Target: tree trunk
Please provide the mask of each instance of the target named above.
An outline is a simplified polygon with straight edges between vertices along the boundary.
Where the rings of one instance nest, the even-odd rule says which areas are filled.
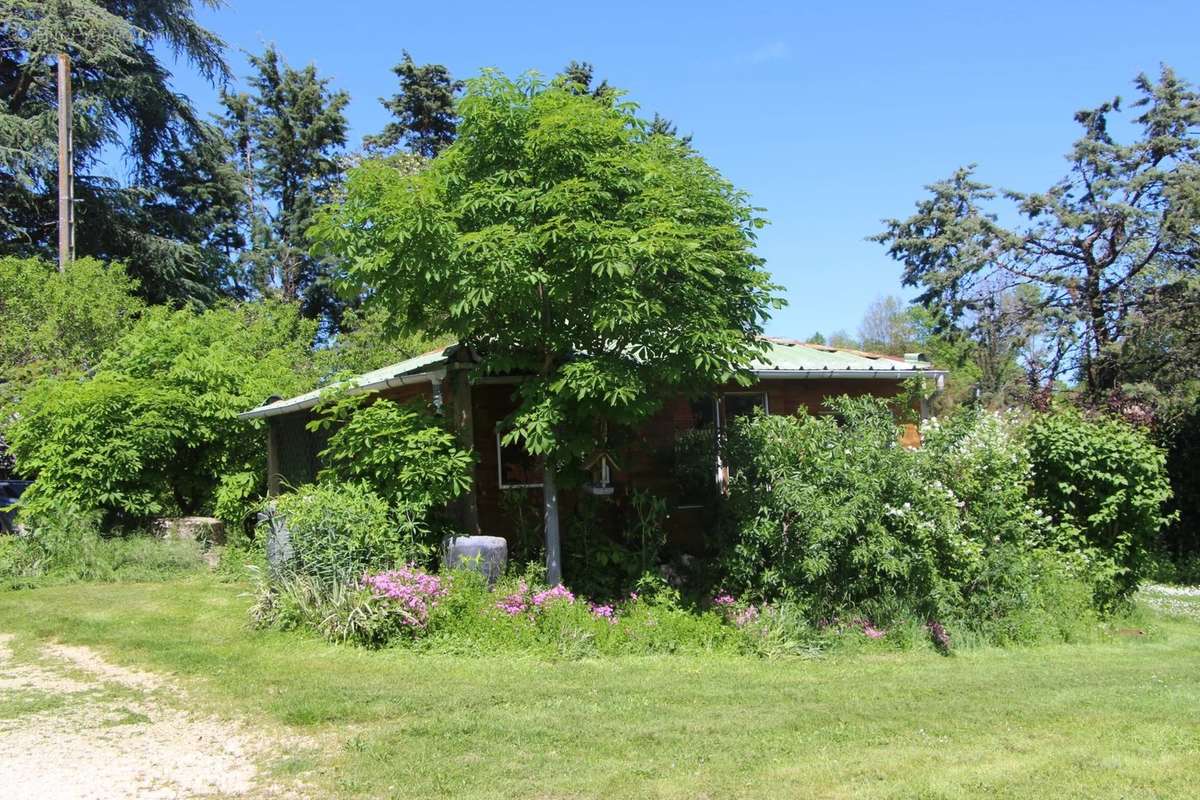
[[[555,470],[548,458],[543,466],[544,524],[547,574],[546,575],[547,583],[551,586],[562,584],[561,553],[559,527],[558,499]]]

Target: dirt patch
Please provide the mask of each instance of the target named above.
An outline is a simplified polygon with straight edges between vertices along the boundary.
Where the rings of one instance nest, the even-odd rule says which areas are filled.
[[[280,743],[249,726],[191,712],[172,704],[171,695],[180,696],[164,677],[113,665],[86,647],[50,645],[25,658],[14,654],[13,637],[0,634],[0,708],[9,713],[0,714],[0,792],[6,800],[154,798],[305,796],[299,789],[261,782],[257,764],[280,750]]]
[[[114,665],[104,660],[87,647],[71,646],[57,644],[44,646],[43,652],[53,658],[67,662],[79,670],[93,676],[100,681],[118,684],[127,688],[138,690],[153,691],[163,687],[163,681],[159,676]]]

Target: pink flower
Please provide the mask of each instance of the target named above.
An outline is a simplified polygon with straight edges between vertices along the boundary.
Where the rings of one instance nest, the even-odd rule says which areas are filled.
[[[716,596],[713,600],[714,605],[726,607],[736,605],[736,599],[731,595],[727,593]]]
[[[438,599],[446,595],[447,591],[439,577],[426,573],[415,567],[410,566],[373,574],[365,573],[360,581],[360,586],[370,590],[375,599],[391,601],[392,611],[398,615],[402,624],[414,628],[425,628],[430,612],[437,604]]]
[[[592,614],[598,618],[607,619],[610,624],[616,624],[617,620],[615,610],[611,605],[600,605],[589,603],[589,608]]]
[[[886,634],[885,630],[878,629],[874,627],[869,623],[865,623],[862,628],[863,632],[868,638],[875,639],[881,638]]]
[[[532,600],[534,606],[541,608],[545,603],[558,600],[563,600],[569,603],[574,603],[576,597],[565,586],[559,584],[551,588],[534,594]]]

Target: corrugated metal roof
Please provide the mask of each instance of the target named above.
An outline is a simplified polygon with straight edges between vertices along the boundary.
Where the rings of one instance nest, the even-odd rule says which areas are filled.
[[[821,371],[844,372],[901,372],[908,373],[933,371],[933,365],[923,360],[907,360],[903,357],[886,355],[833,347],[775,337],[763,337],[770,346],[766,353],[749,366],[756,373],[787,372],[817,372]]]
[[[934,377],[944,374],[925,361],[832,347],[776,337],[763,337],[769,344],[768,350],[748,367],[760,378],[820,379],[825,378],[874,378],[899,380],[915,375],[929,375]],[[390,386],[430,379],[442,373],[458,345],[452,345],[352,378],[352,393],[375,391]],[[266,417],[310,408],[318,404],[323,388],[296,397],[269,402],[238,416],[243,419]]]
[[[352,394],[377,390],[393,385],[406,384],[405,378],[427,380],[431,375],[444,369],[456,345],[452,345],[445,348],[431,351],[395,364],[356,376],[346,381]],[[238,415],[243,419],[273,416],[313,407],[319,402],[322,392],[330,387],[323,387],[295,397],[270,402]]]

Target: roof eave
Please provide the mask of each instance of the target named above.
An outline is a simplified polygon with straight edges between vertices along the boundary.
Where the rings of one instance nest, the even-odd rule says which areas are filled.
[[[446,368],[442,366],[436,369],[402,375],[351,387],[346,390],[347,394],[355,395],[368,393],[419,383],[441,381],[446,377]],[[273,417],[305,410],[315,407],[322,401],[322,392],[315,395],[305,395],[289,400],[275,402],[238,414],[238,419],[249,420]]]
[[[901,380],[913,377],[944,377],[947,373],[943,370],[910,367],[910,368],[876,369],[817,369],[797,370],[773,368],[750,370],[754,376],[761,379],[860,379]]]

